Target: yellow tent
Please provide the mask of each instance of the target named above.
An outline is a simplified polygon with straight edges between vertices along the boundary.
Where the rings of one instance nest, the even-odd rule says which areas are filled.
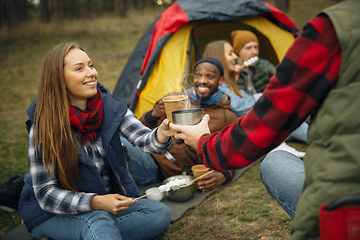
[[[155,102],[168,93],[173,91],[182,92],[192,86],[192,70],[195,62],[199,59],[206,44],[215,40],[226,40],[231,42],[230,33],[235,30],[250,30],[256,34],[260,43],[260,57],[267,59],[275,65],[279,63],[299,32],[295,24],[282,12],[269,4],[260,1],[246,0],[199,0],[195,1],[185,0],[178,0],[163,13],[144,35],[138,44],[123,71],[113,94],[114,98],[127,104],[137,117],[141,117],[144,112],[151,110]]]

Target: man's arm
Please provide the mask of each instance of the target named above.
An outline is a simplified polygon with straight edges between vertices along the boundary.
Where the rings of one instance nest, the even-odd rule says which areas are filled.
[[[149,111],[144,113],[139,119],[144,125],[152,129],[153,128],[158,127],[161,123],[166,117],[166,115],[163,102],[162,103],[162,99],[159,99],[154,105],[153,109]]]
[[[198,144],[198,153],[201,160],[209,167],[215,169],[233,169],[246,167],[278,145],[316,109],[336,82],[341,65],[342,53],[333,27],[329,19],[325,16],[320,16],[311,21],[304,27],[304,31],[295,41],[278,67],[276,75],[272,77],[262,96],[246,116],[239,119],[236,123],[225,128],[220,132],[200,137]]]

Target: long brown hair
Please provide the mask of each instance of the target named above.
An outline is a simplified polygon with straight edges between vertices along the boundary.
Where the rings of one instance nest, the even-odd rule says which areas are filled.
[[[80,147],[80,144],[71,128],[69,116],[69,100],[66,89],[64,75],[64,58],[71,49],[79,49],[84,50],[76,43],[66,43],[58,45],[49,51],[44,57],[35,110],[34,131],[35,146],[37,156],[42,158],[43,163],[47,167],[49,175],[51,168],[58,178],[65,189],[73,191],[77,189],[75,184],[75,180],[78,176],[78,160],[77,153]],[[41,151],[41,155],[39,155],[38,151]]]
[[[237,84],[237,81],[236,76],[234,71],[230,71],[226,63],[225,53],[224,49],[224,45],[227,43],[231,45],[230,43],[224,40],[217,40],[212,42],[211,42],[206,45],[204,50],[203,57],[209,56],[212,57],[217,58],[222,63],[224,70],[224,74],[225,82],[233,93],[241,97],[243,97],[243,96]]]

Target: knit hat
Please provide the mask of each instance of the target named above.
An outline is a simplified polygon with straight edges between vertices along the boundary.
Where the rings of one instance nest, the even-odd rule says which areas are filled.
[[[250,31],[246,30],[236,30],[231,33],[231,37],[233,45],[234,50],[236,54],[240,54],[239,53],[243,46],[249,42],[255,41],[253,42],[259,42],[258,39],[254,33]]]
[[[223,76],[224,76],[224,71],[222,63],[217,59],[212,57],[204,57],[204,58],[199,60],[195,63],[194,70],[195,70],[197,65],[204,62],[208,62],[215,65],[219,70],[220,71],[220,75]]]

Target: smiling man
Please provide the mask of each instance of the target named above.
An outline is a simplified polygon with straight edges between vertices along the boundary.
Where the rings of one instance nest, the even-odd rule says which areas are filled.
[[[209,123],[209,128],[211,132],[219,131],[224,127],[235,122],[238,117],[231,111],[230,104],[230,97],[220,91],[218,87],[224,80],[224,70],[220,61],[211,57],[206,57],[196,62],[194,69],[193,87],[187,91],[191,104],[191,108],[204,108],[204,112],[210,115],[211,119]],[[161,181],[168,177],[181,174],[187,167],[189,171],[191,166],[202,163],[199,159],[196,152],[192,147],[185,145],[182,140],[173,140],[171,148],[167,151],[177,160],[173,161],[169,161],[164,155],[143,153],[134,147],[121,137],[121,141],[125,145],[130,157],[130,172],[138,185],[147,184]],[[206,176],[206,180],[200,187],[202,191],[208,191],[218,187],[232,179],[234,171],[216,171]],[[163,102],[161,98],[154,106],[152,110],[144,114],[140,119],[145,125],[151,128],[157,127],[166,116]],[[169,93],[165,96],[180,94],[184,93]]]
[[[215,58],[206,57],[200,60],[195,64],[194,73],[194,86],[191,91],[192,95],[191,97],[198,100],[199,103],[206,104],[212,97],[213,99],[209,102],[217,103],[217,97],[221,96],[222,92],[218,88],[224,81],[224,76],[223,68],[220,62],[215,61]]]

